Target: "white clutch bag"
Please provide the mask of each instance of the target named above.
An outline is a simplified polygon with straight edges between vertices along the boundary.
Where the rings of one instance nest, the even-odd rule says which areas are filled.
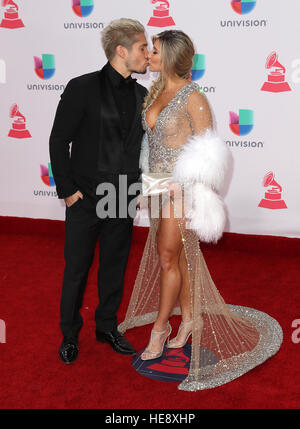
[[[142,173],[142,192],[143,196],[145,196],[158,195],[163,193],[168,192],[168,183],[171,181],[172,177],[172,173]]]

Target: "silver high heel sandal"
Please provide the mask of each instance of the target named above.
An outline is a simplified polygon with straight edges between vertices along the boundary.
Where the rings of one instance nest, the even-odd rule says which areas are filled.
[[[184,347],[184,346],[187,342],[189,338],[192,333],[192,326],[193,320],[189,320],[191,321],[181,322],[181,323],[178,330],[177,336],[170,341],[169,342],[167,347],[170,348],[179,348]],[[191,327],[187,333],[185,338],[184,341],[179,342],[177,339],[178,335],[179,336],[181,330],[184,326],[188,326],[190,325]]]
[[[163,331],[158,331],[160,332],[154,331],[152,329],[150,340],[148,345],[144,351],[140,356],[141,360],[149,360],[156,359],[162,356],[165,343],[167,340],[167,346],[169,342],[169,338],[172,331],[172,329],[168,321],[167,325],[167,328]],[[167,334],[162,344],[160,351],[156,352],[151,351],[151,344],[155,336],[161,337],[165,334]]]

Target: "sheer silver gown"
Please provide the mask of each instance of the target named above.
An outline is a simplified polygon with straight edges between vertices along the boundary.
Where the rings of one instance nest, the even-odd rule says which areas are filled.
[[[226,304],[215,285],[212,279],[201,251],[197,234],[186,226],[184,213],[178,219],[178,227],[180,231],[188,269],[191,300],[191,310],[193,321],[191,355],[188,377],[178,385],[179,390],[193,391],[216,387],[235,379],[265,361],[278,351],[283,339],[282,330],[277,321],[265,313],[248,307]],[[210,115],[207,99],[195,82],[189,82],[181,89],[159,115],[153,130],[148,125],[146,115],[151,103],[143,113],[142,121],[149,141],[149,171],[155,173],[172,173],[174,165],[188,137],[200,129],[206,115]],[[150,228],[125,319],[118,327],[122,333],[129,329],[155,322],[158,313],[160,288],[160,263],[157,251],[156,235],[161,217],[152,217],[149,207]],[[171,315],[180,315],[180,308],[178,302]],[[165,199],[161,198],[159,208],[163,206]]]

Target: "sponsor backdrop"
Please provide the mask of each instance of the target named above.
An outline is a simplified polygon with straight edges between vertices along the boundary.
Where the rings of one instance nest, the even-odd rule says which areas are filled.
[[[227,231],[242,233],[300,237],[300,146],[299,142],[300,76],[299,24],[300,0],[235,0],[202,1],[196,0],[111,0],[107,2],[100,0],[2,0],[0,4],[0,90],[1,96],[0,113],[1,117],[0,134],[0,215],[64,220],[64,202],[57,199],[48,150],[48,141],[57,104],[67,82],[73,77],[99,69],[105,64],[106,60],[100,44],[100,31],[113,19],[121,17],[135,18],[144,23],[151,47],[151,35],[167,29],[181,29],[190,35],[197,47],[191,76],[202,88],[209,100],[214,111],[218,132],[230,149],[232,156],[231,171],[224,192],[229,217]],[[149,87],[155,76],[149,73],[143,76],[135,76],[142,85]],[[141,219],[141,212],[134,222],[138,225],[147,225],[147,219]]]

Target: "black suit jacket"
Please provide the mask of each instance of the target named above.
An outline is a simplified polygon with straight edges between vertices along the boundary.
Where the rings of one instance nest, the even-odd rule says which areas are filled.
[[[58,105],[50,138],[50,157],[52,170],[59,198],[64,198],[75,193],[78,189],[74,180],[77,175],[96,180],[99,176],[103,177],[112,173],[119,174],[139,173],[139,160],[141,141],[144,133],[141,122],[141,111],[143,102],[147,92],[146,88],[134,82],[136,102],[136,108],[135,117],[128,137],[124,141],[121,131],[120,119],[116,104],[113,97],[111,84],[107,75],[107,64],[102,70],[80,76],[69,81]],[[70,145],[72,141],[72,147],[70,153]]]

